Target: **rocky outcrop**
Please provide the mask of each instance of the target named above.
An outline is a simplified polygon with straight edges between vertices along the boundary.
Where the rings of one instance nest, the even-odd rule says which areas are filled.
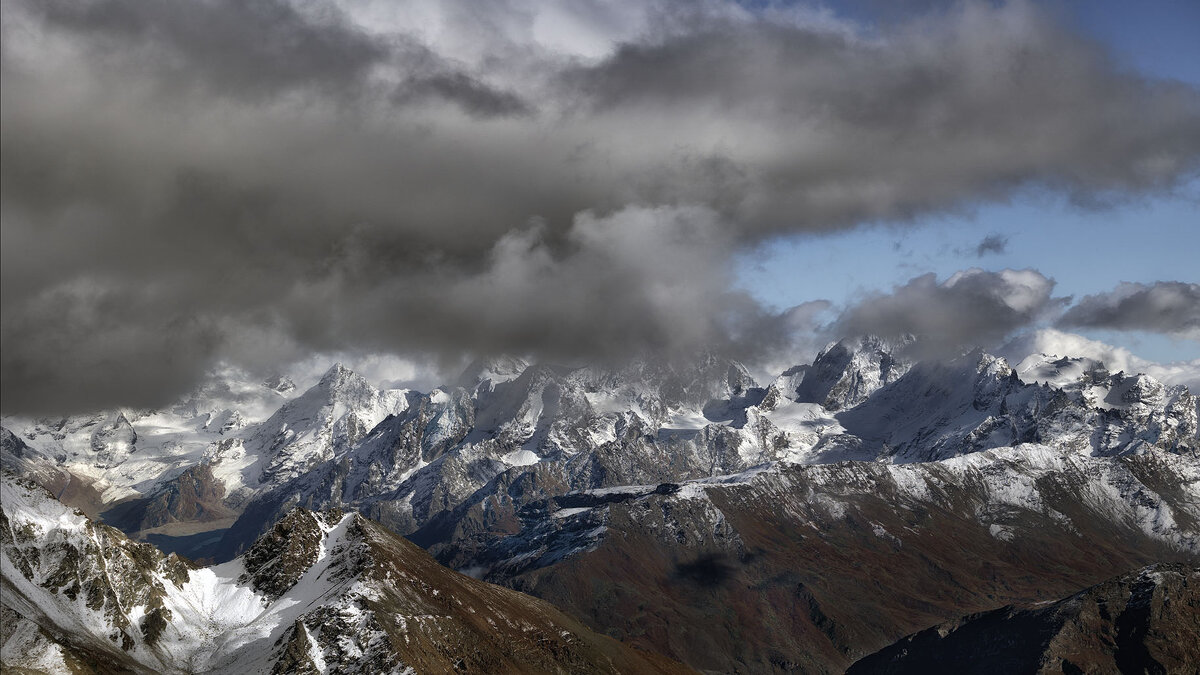
[[[245,554],[243,564],[246,570],[240,580],[273,599],[280,596],[289,589],[317,562],[325,536],[345,515],[339,511],[317,513],[303,509],[295,509],[276,524],[270,531],[255,542]]]

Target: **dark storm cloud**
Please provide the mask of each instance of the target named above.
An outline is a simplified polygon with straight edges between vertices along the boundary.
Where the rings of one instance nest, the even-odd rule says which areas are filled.
[[[1086,296],[1068,310],[1058,321],[1059,326],[1070,328],[1089,328],[1146,331],[1200,339],[1200,284],[1175,282],[1158,282],[1153,284],[1123,283],[1111,292]]]
[[[602,57],[561,53],[530,34],[537,2],[507,23],[494,3],[449,2],[442,32],[414,11],[388,23],[372,15],[390,6],[283,2],[93,0],[80,3],[3,3],[1,146],[3,405],[5,411],[100,406],[165,399],[216,358],[269,368],[318,350],[415,351],[445,355],[510,351],[560,358],[617,356],[646,349],[683,350],[716,343],[739,351],[787,341],[788,323],[732,289],[732,256],[767,239],[965,207],[1030,186],[1060,190],[1082,200],[1168,189],[1193,174],[1200,159],[1200,92],[1181,84],[1149,80],[1113,67],[1103,52],[1022,2],[998,8],[972,4],[861,38],[850,26],[808,25],[778,13],[756,18],[730,4],[629,4],[642,28],[614,32],[621,44]]]
[[[976,256],[981,258],[989,254],[1002,254],[1007,251],[1008,237],[998,234],[989,234],[978,245],[975,250]]]
[[[186,384],[202,376],[218,346],[220,337],[209,322],[181,315],[143,289],[111,290],[82,285],[55,289],[41,294],[21,314],[5,315],[3,364],[5,383],[5,405],[18,396],[22,408],[38,411],[85,410],[97,404],[97,397],[115,391],[121,392],[124,405],[147,406],[160,403],[167,397],[183,393]],[[58,387],[32,386],[49,370],[65,377]],[[9,382],[25,383],[25,390],[12,391]]]
[[[1066,299],[1052,297],[1054,281],[1032,269],[989,272],[977,268],[955,273],[940,283],[932,273],[916,277],[889,293],[870,296],[845,311],[832,327],[832,334],[897,336],[911,334],[919,337],[923,346],[933,350],[953,349],[963,346],[993,345],[1014,331],[1027,327],[1063,305]]]
[[[154,2],[131,0],[50,0],[18,3],[53,26],[72,33],[90,49],[123,66],[146,67],[180,83],[204,85],[208,94],[245,96],[256,98],[288,89],[316,86],[339,89],[360,81],[371,67],[388,56],[387,46],[351,26],[335,10],[323,11],[321,16],[306,16],[284,0],[209,0]]]

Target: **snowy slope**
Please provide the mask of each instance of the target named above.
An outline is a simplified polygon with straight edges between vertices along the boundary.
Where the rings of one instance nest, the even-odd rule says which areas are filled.
[[[110,528],[94,524],[34,486],[5,476],[2,483],[4,527],[2,568],[6,590],[4,601],[43,627],[65,632],[73,643],[100,652],[110,661],[149,672],[269,672],[271,647],[301,614],[314,608],[335,604],[348,592],[348,582],[327,573],[347,547],[346,530],[354,516],[331,520],[311,515],[321,534],[311,565],[277,598],[260,591],[248,580],[242,558],[210,568],[196,569],[177,559],[164,557],[150,546],[131,542]]]

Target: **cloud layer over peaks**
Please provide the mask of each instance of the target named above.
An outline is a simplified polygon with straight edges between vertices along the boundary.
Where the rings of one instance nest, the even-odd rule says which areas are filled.
[[[1004,270],[995,273],[973,268],[954,274],[939,283],[934,273],[918,276],[889,293],[869,296],[845,311],[833,326],[834,334],[918,335],[926,347],[936,351],[952,350],[962,346],[987,346],[995,343],[1011,333],[1029,326],[1064,304],[1067,298],[1052,298],[1054,281],[1034,270]]]
[[[778,339],[789,324],[730,287],[733,255],[772,238],[908,218],[1007,197],[1025,186],[1050,188],[1085,202],[1170,189],[1194,173],[1200,161],[1200,91],[1118,69],[1100,47],[1057,24],[1030,3],[970,3],[871,33],[821,10],[748,10],[734,3],[322,2],[204,0],[11,1],[0,8],[2,284],[3,402],[6,411],[150,405],[182,392],[216,359],[269,369],[319,351],[426,353],[447,359],[507,351],[580,359],[717,344],[744,351]],[[894,298],[958,340],[965,332],[918,302],[990,298],[973,272],[955,282],[916,281]],[[998,318],[981,317],[965,331],[989,335],[1035,310],[1005,294]],[[850,326],[900,322],[902,315],[879,304],[846,317]],[[998,283],[1045,301],[1033,275],[1013,272]]]
[[[1200,283],[1158,282],[1153,284],[1123,283],[1111,292],[1086,296],[1066,312],[1057,323],[1062,327],[1147,331],[1200,340]]]

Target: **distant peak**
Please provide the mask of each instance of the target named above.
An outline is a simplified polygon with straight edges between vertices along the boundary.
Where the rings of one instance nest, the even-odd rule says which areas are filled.
[[[324,380],[332,378],[343,377],[354,373],[340,362],[336,362],[328,369],[322,379]]]
[[[320,380],[319,385],[326,388],[337,388],[345,384],[366,385],[367,381],[360,375],[338,362],[329,368]]]
[[[295,390],[297,385],[289,378],[280,374],[269,378],[262,383],[266,387],[281,394],[286,394]]]
[[[467,366],[457,380],[457,384],[467,389],[471,389],[486,381],[490,380],[493,384],[497,384],[513,380],[520,376],[531,365],[522,358],[504,355],[476,359]]]
[[[1013,371],[1011,367],[1005,358],[993,355],[977,347],[967,356],[975,361],[978,372],[987,372],[1001,376],[1008,377]]]
[[[812,365],[804,369],[793,369],[782,375],[779,383],[781,390],[789,390],[796,401],[818,403],[831,410],[841,410],[861,403],[875,391],[903,376],[912,365],[900,352],[915,340],[911,335],[888,338],[872,335],[849,336],[828,345],[818,354]]]
[[[918,340],[915,335],[907,334],[888,336],[869,334],[844,337],[827,347],[826,351],[839,347],[850,352],[873,351],[879,351],[887,353],[892,353],[904,349]]]

